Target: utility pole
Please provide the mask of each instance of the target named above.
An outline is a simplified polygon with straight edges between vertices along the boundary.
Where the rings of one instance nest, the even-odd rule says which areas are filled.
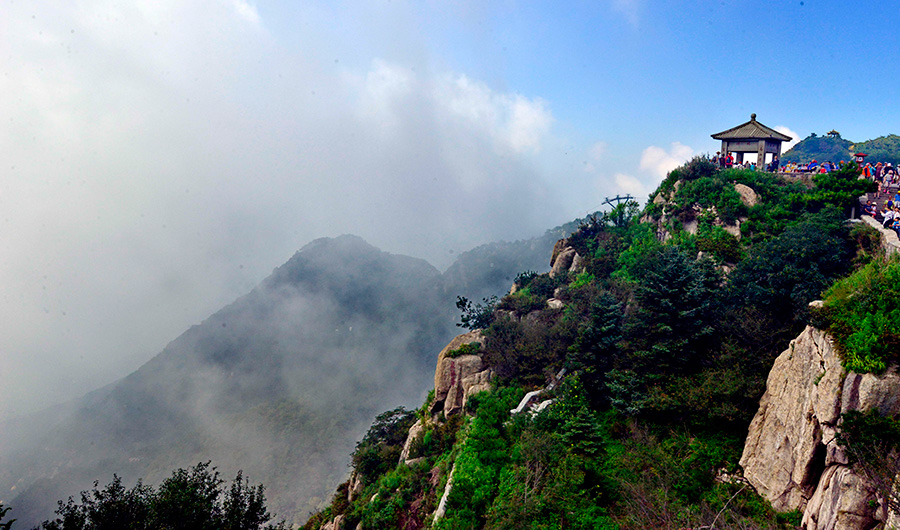
[[[623,202],[635,199],[630,194],[623,197],[619,195],[611,199],[607,197],[602,204],[607,204],[614,208],[611,201],[615,201],[617,206],[622,202]]]
[[[625,208],[621,207],[621,204],[632,200],[635,198],[630,195],[622,196],[618,195],[610,200],[607,196],[602,204],[608,205],[612,208],[610,213],[616,226],[621,226],[624,224]],[[615,207],[613,204],[615,201]]]

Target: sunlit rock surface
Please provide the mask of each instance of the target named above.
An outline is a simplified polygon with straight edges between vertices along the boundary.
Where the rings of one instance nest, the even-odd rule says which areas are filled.
[[[882,375],[845,373],[830,337],[820,330],[808,326],[776,360],[767,380],[767,389],[761,400],[759,409],[750,426],[741,461],[745,478],[780,511],[803,510],[802,527],[808,530],[865,530],[873,528],[889,516],[880,504],[866,479],[855,472],[835,440],[841,414],[854,410],[878,409],[882,414],[900,413],[900,380],[895,367]]]

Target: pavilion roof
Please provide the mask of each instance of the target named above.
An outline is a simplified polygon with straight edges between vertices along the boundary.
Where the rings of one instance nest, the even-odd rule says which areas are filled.
[[[713,139],[722,140],[747,139],[752,139],[757,140],[761,139],[787,141],[791,141],[792,138],[766,126],[756,121],[756,114],[751,114],[751,119],[747,122],[722,132],[711,135]]]

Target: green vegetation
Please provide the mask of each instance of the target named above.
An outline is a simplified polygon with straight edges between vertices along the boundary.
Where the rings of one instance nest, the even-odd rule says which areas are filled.
[[[408,430],[415,420],[415,413],[402,407],[379,414],[367,433],[357,445],[352,457],[352,465],[363,477],[372,478],[387,471],[395,465],[399,457]]]
[[[886,261],[880,260],[874,261],[850,276],[835,283],[827,292],[824,299],[825,304],[820,313],[826,327],[835,339],[844,358],[844,365],[849,370],[861,373],[871,372],[882,373],[891,361],[896,361],[900,338],[900,260],[895,258]]]
[[[852,206],[857,205],[859,195],[876,190],[873,183],[858,179],[858,171],[852,165],[841,171],[814,175],[812,188],[800,182],[783,181],[771,174],[744,170],[732,169],[712,172],[695,170],[690,173],[695,176],[690,180],[684,180],[675,188],[682,170],[673,170],[659,187],[663,197],[671,197],[662,205],[656,205],[654,217],[666,224],[674,236],[688,223],[696,221],[699,225],[696,237],[682,239],[682,244],[696,244],[696,239],[724,239],[720,235],[716,238],[712,228],[735,224],[739,219],[742,239],[749,238],[743,247],[773,237],[805,215],[823,212],[846,216]],[[757,205],[745,206],[735,187],[738,183],[752,189],[758,197]],[[740,258],[733,242],[725,246],[728,257],[735,261]],[[710,163],[696,159],[686,166],[705,166]]]
[[[481,322],[485,339],[476,351],[497,375],[492,391],[469,397],[466,415],[444,419],[420,414],[427,432],[411,443],[417,458],[412,466],[393,464],[351,502],[338,500],[306,526],[311,529],[340,514],[351,527],[359,521],[381,528],[487,529],[534,528],[634,529],[715,526],[721,528],[788,528],[799,524],[799,513],[779,514],[741,482],[720,479],[735,471],[745,435],[774,359],[812,317],[807,305],[840,279],[862,266],[861,274],[900,274],[881,270],[876,233],[848,225],[843,214],[871,184],[857,180],[853,169],[816,177],[805,183],[780,180],[772,174],[720,169],[699,157],[671,173],[657,192],[662,197],[640,213],[634,203],[583,220],[566,242],[581,256],[578,268],[551,277],[528,271],[516,277],[514,292],[488,307],[462,303],[463,323]],[[555,401],[538,415],[508,413],[525,392],[543,385],[564,366],[569,372],[559,387],[540,396]],[[452,471],[453,482],[443,519],[431,520]],[[759,201],[746,203],[735,184],[751,188]],[[871,313],[868,307],[847,305],[846,314]],[[563,302],[562,310],[547,307],[551,296]],[[845,304],[861,304],[858,296],[844,296]]]
[[[896,167],[900,162],[900,136],[894,134],[884,136],[858,143],[853,146],[854,151],[859,151],[869,154],[868,160],[892,163]]]
[[[119,476],[114,476],[113,481],[100,490],[96,481],[93,490],[81,492],[80,503],[71,498],[65,504],[60,500],[56,520],[42,522],[40,530],[111,530],[115,529],[154,530],[158,529],[177,530],[274,530],[287,528],[284,523],[266,524],[270,519],[266,504],[263,485],[253,486],[239,472],[229,488],[223,489],[224,482],[216,469],[206,462],[187,469],[178,469],[156,489],[139,481],[133,488],[125,489]]]
[[[477,304],[472,302],[465,297],[457,296],[456,306],[461,312],[460,322],[455,325],[466,328],[471,330],[484,328],[488,326],[493,319],[493,312],[497,304],[497,297],[484,298],[482,302]]]
[[[899,305],[900,261],[883,261],[875,233],[846,224],[844,213],[871,184],[857,179],[853,169],[813,177],[809,182],[783,181],[768,173],[719,169],[701,156],[670,173],[643,213],[635,203],[623,203],[610,212],[588,216],[566,241],[581,257],[572,269],[551,276],[528,271],[518,274],[512,294],[477,304],[458,296],[459,327],[482,330],[485,339],[450,351],[449,356],[478,354],[495,375],[491,391],[468,396],[465,415],[432,415],[434,394],[416,411],[397,408],[379,415],[352,455],[353,481],[340,485],[329,506],[311,517],[304,528],[313,530],[340,515],[344,528],[463,529],[533,529],[623,529],[707,527],[782,530],[798,523],[798,513],[778,514],[739,479],[732,479],[751,417],[755,413],[773,360],[811,318],[828,324],[853,369],[883,370],[900,340],[900,310],[887,311]],[[861,462],[873,451],[893,455],[885,440],[897,440],[895,418],[846,416],[842,441]],[[568,375],[539,399],[554,401],[539,413],[509,414],[526,392],[544,385],[564,367]],[[140,483],[132,493],[113,487],[123,506],[144,494]],[[410,440],[408,458],[399,459],[411,426],[418,420],[419,434]],[[827,291],[824,309],[811,314],[808,305]],[[446,513],[435,521],[435,512],[446,490]],[[878,432],[889,432],[887,439],[871,438]]]
[[[890,162],[896,166],[900,161],[900,136],[894,134],[880,137],[862,142],[854,143],[837,136],[822,136],[812,133],[785,153],[782,159],[782,163],[807,163],[814,159],[819,162],[830,161],[837,163],[842,160],[847,161],[852,160],[852,153],[863,152],[869,155],[867,161],[882,162]]]
[[[474,343],[463,344],[458,348],[447,352],[447,356],[451,358],[458,357],[464,355],[469,355],[476,354],[480,353],[481,347],[482,346],[480,342],[472,342]]]
[[[853,152],[851,150],[853,143],[838,136],[819,136],[815,133],[811,133],[808,137],[800,141],[784,154],[782,158],[782,163],[808,163],[813,160],[820,162],[830,161],[837,163],[842,160],[851,161]]]

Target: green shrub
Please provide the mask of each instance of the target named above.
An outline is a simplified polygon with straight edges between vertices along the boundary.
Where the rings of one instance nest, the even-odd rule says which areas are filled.
[[[820,316],[828,323],[828,330],[835,339],[844,358],[845,369],[860,373],[882,373],[889,363],[896,360],[900,341],[900,262],[896,258],[886,261],[874,261],[848,277],[835,283],[825,294],[825,304]]]
[[[484,331],[485,338],[483,359],[486,364],[492,367],[501,380],[517,379],[524,384],[543,384],[546,372],[563,361],[574,330],[565,318],[560,318],[560,312],[547,311],[538,313],[531,317],[518,319],[507,316],[501,316]]]
[[[817,215],[811,215],[787,228],[782,234],[752,248],[747,259],[740,262],[731,274],[728,289],[733,305],[754,308],[769,314],[777,321],[801,325],[806,323],[809,303],[821,297],[821,293],[836,280],[848,272],[852,259],[852,249],[842,217],[824,212]]]
[[[415,421],[416,415],[414,411],[407,411],[403,406],[378,415],[366,435],[357,443],[356,448],[351,457],[352,465],[367,481],[371,481],[395,466],[398,460],[409,429]]]
[[[642,224],[639,229],[631,240],[630,244],[621,253],[618,258],[617,268],[611,276],[629,281],[634,281],[639,277],[641,272],[647,268],[649,257],[655,253],[662,245],[657,238],[653,226],[649,224]]]
[[[877,229],[863,222],[859,222],[852,225],[850,229],[849,235],[856,243],[856,255],[854,258],[854,265],[860,267],[870,262],[874,259],[880,259],[884,257],[884,249],[881,245],[881,232]]]
[[[743,252],[739,240],[720,226],[712,226],[707,228],[705,227],[699,230],[696,238],[696,244],[697,250],[711,254],[718,262],[735,263],[741,260],[743,256]]]
[[[493,313],[498,304],[498,300],[496,296],[488,298],[483,298],[482,303],[473,303],[465,297],[457,296],[456,306],[461,312],[460,322],[456,324],[459,327],[463,327],[471,330],[487,328],[493,320]]]
[[[512,294],[504,296],[498,304],[497,309],[512,311],[520,315],[524,315],[542,309],[546,307],[546,298],[532,294],[531,289],[527,287]]]
[[[458,348],[447,352],[447,357],[453,358],[458,357],[464,355],[471,355],[469,354],[477,355],[481,353],[481,349],[482,345],[480,342],[472,342],[474,343],[463,344]]]
[[[574,280],[569,284],[570,288],[577,289],[596,281],[595,275],[585,271],[578,274]]]
[[[474,404],[477,411],[459,454],[456,459],[453,480],[454,485],[448,498],[448,509],[447,516],[435,525],[435,529],[462,528],[480,528],[483,524],[483,519],[494,498],[497,494],[500,470],[510,458],[510,440],[504,425],[509,417],[509,411],[523,395],[519,389],[502,388],[494,391],[478,394]]]
[[[520,289],[521,288],[527,287],[535,277],[539,276],[537,272],[532,270],[528,270],[518,274],[514,280],[514,284],[518,285]]]
[[[675,203],[680,212],[684,213],[689,212],[694,205],[698,205],[702,208],[714,208],[718,217],[727,223],[732,223],[739,217],[747,215],[747,208],[741,200],[740,196],[734,188],[733,184],[718,176],[702,178],[684,183],[675,194]]]

